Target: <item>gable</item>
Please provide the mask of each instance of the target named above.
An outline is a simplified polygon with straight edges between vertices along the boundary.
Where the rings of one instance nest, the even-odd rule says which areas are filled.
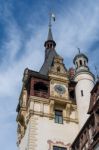
[[[63,62],[63,58],[59,56],[55,56],[53,60],[53,62],[51,68],[49,72],[54,73],[58,75],[62,75],[62,74],[66,75],[67,71],[67,68],[66,70],[65,66]]]

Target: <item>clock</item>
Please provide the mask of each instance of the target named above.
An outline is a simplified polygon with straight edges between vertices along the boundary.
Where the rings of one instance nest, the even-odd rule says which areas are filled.
[[[66,90],[64,86],[62,85],[60,85],[58,84],[54,86],[55,91],[60,94],[64,94]]]

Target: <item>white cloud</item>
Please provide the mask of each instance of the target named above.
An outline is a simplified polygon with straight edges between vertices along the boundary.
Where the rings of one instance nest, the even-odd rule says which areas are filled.
[[[72,8],[68,9],[68,14],[66,10],[62,13],[59,20],[56,20],[56,27],[58,32],[56,33],[57,41],[57,45],[59,49],[63,56],[65,55],[65,57],[70,57],[76,53],[77,53],[77,47],[80,47],[82,51],[87,51],[93,42],[98,39],[98,35],[97,32],[99,29],[99,25],[98,27],[99,21],[99,8],[95,2],[91,1],[89,2],[91,3],[86,3],[86,8],[83,4],[82,6],[82,2],[80,1],[77,6],[77,8],[74,4],[74,8],[72,5]],[[63,13],[63,18],[62,16]]]

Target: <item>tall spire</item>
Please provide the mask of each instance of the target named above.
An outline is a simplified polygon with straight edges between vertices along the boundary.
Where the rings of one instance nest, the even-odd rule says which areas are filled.
[[[55,15],[53,14],[54,15],[50,14],[49,21],[48,35],[47,40],[46,40],[44,45],[45,47],[45,59],[43,64],[39,72],[39,73],[44,75],[48,75],[50,69],[53,63],[54,58],[57,56],[58,56],[58,55],[55,49],[56,44],[54,40],[53,39],[51,27],[52,27],[51,23],[51,19],[53,19],[55,22]]]
[[[51,28],[52,24],[51,23],[51,12],[49,15],[49,27],[48,36],[47,40],[53,40],[53,38]]]
[[[47,41],[50,40],[54,41],[53,40],[53,37],[50,25],[49,28]]]
[[[48,31],[48,37],[47,37],[47,41],[46,40],[44,45],[46,49],[54,49],[56,45],[55,41],[53,40],[52,30],[51,30],[52,24],[51,24],[51,18],[53,17],[52,14],[50,13],[50,15],[49,15],[49,31]],[[54,18],[53,19],[54,19]]]

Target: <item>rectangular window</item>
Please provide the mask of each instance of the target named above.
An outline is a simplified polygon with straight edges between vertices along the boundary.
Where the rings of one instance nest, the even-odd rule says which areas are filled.
[[[58,110],[55,110],[55,123],[63,124],[63,116],[62,111]]]
[[[53,150],[67,150],[67,148],[55,146],[53,146]]]
[[[81,92],[81,96],[84,96],[83,91],[82,89]]]

